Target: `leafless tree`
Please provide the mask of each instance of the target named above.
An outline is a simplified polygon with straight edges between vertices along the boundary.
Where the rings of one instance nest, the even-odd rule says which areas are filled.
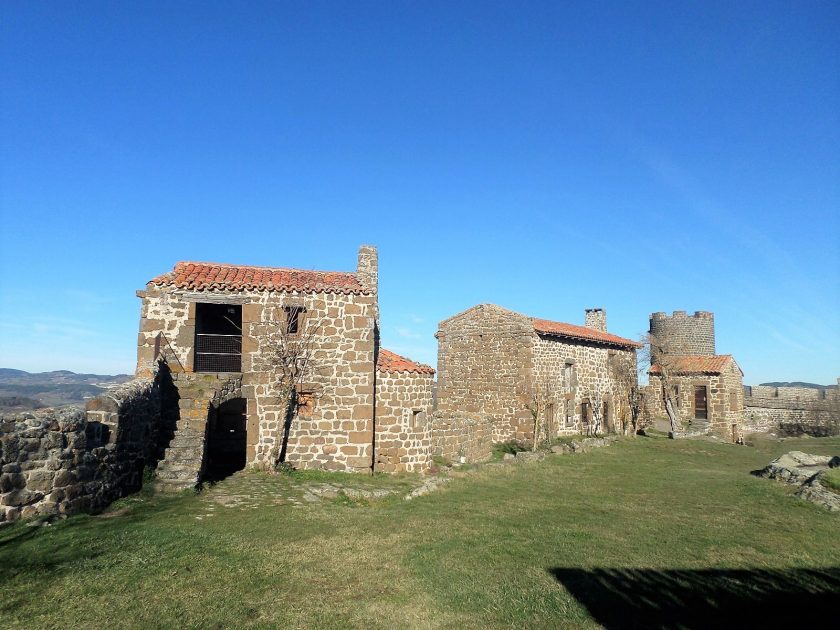
[[[616,390],[613,397],[613,401],[615,405],[615,416],[622,419],[622,430],[625,435],[630,434],[634,435],[641,428],[643,396],[639,384],[639,363],[627,357],[615,355],[609,364],[609,371]]]
[[[533,423],[533,439],[532,450],[536,450],[540,441],[541,434],[545,433],[545,440],[549,440],[551,436],[547,432],[551,428],[547,426],[547,411],[550,405],[554,405],[554,398],[555,388],[553,383],[549,379],[545,378],[534,382],[531,387],[529,398],[525,406],[531,412]]]
[[[684,354],[681,348],[674,342],[659,338],[648,332],[643,338],[644,345],[642,352],[645,362],[650,365],[651,369],[659,380],[661,398],[670,424],[670,437],[674,437],[680,426],[679,408],[675,396],[677,390],[675,378],[678,371],[678,363],[680,356]]]
[[[272,385],[282,411],[281,416],[284,420],[279,428],[281,445],[272,452],[272,465],[275,469],[285,462],[290,433],[301,403],[300,394],[301,385],[318,372],[318,367],[314,360],[315,343],[321,328],[319,321],[311,317],[306,317],[304,308],[292,306],[279,310],[271,325],[269,362],[275,379]],[[316,397],[317,392],[308,392],[308,396]],[[314,402],[314,399],[305,402]]]

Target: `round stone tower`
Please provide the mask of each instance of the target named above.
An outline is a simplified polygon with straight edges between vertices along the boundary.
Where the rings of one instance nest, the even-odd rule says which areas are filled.
[[[674,311],[671,317],[662,312],[650,314],[650,335],[657,340],[659,347],[668,348],[669,354],[692,355],[715,355],[714,315],[710,312],[698,311],[690,316],[684,311]]]

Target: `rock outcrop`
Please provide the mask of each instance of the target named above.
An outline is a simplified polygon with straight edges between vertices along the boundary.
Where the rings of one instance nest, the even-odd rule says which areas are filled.
[[[765,468],[754,472],[757,476],[773,479],[800,486],[796,496],[815,503],[833,512],[840,512],[840,494],[823,484],[823,479],[830,468],[840,467],[840,456],[825,456],[808,454],[800,451],[791,451],[774,460]]]

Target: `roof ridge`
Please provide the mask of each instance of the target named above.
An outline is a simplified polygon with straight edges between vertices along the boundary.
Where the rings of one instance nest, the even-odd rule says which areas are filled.
[[[190,265],[220,267],[228,267],[245,269],[266,270],[293,271],[301,271],[317,273],[339,273],[356,275],[357,271],[342,271],[313,269],[309,269],[298,267],[282,267],[262,265],[254,265],[234,263],[224,263],[208,261],[177,261],[174,266],[183,265]]]

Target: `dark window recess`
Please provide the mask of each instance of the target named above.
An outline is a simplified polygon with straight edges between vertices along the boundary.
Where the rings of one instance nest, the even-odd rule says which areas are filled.
[[[297,306],[288,306],[283,308],[286,314],[287,330],[288,334],[296,334],[300,331],[301,315],[305,310],[303,307]]]
[[[242,305],[215,304],[200,303],[196,305],[196,328],[194,372],[241,372],[242,323]]]
[[[694,419],[708,419],[707,398],[707,386],[695,386],[695,408]]]

